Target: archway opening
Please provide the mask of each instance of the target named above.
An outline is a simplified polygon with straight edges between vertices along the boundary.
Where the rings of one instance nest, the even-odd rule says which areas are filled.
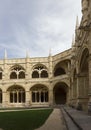
[[[43,70],[41,73],[41,78],[45,78],[48,77],[48,74],[46,70]]]
[[[25,72],[21,71],[20,71],[19,75],[19,79],[24,79],[25,77]]]
[[[65,70],[64,69],[60,67],[61,68],[57,68],[54,73],[54,76],[58,76],[61,75],[66,74]]]
[[[57,105],[66,104],[67,100],[67,90],[68,86],[66,84],[62,83],[57,83],[54,88],[54,103]]]
[[[38,84],[34,86],[29,90],[31,91],[31,95],[32,103],[44,103],[48,102],[49,98],[48,100],[48,90],[46,86],[39,84]]]
[[[10,79],[17,79],[17,75],[16,72],[11,72],[10,77]]]
[[[80,85],[79,86],[79,91],[81,99],[80,98],[80,103],[83,110],[87,110],[88,109],[88,105],[89,95],[88,97],[89,89],[89,52],[88,48],[85,48],[82,53],[80,60],[80,62],[79,66],[80,64],[79,68],[80,72],[79,75],[80,75],[78,80],[79,80]]]
[[[25,103],[25,91],[23,87],[16,85],[9,87],[7,91],[8,91],[9,95],[9,102],[12,103]]]
[[[36,71],[35,70],[32,74],[32,78],[39,78],[39,73]]]

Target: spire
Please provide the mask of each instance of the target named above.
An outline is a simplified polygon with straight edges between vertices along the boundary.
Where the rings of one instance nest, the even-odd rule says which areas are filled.
[[[72,48],[75,44],[75,38],[73,33],[72,40]]]
[[[77,15],[76,20],[76,31],[79,27],[79,20]]]
[[[51,51],[52,53],[51,47],[49,50],[49,56],[53,55],[52,54]]]
[[[7,59],[7,52],[5,48],[4,53],[4,58]]]
[[[29,58],[29,52],[27,48],[26,53],[26,58]]]

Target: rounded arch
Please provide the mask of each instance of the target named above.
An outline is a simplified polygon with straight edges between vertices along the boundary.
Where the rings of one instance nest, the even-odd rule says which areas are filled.
[[[32,72],[32,78],[39,78],[39,75],[38,70],[37,72],[36,70]]]
[[[46,66],[42,64],[37,64],[33,66],[32,74],[32,78],[47,78],[48,76],[48,70]]]
[[[24,79],[25,77],[25,70],[21,65],[17,65],[17,64],[13,66],[12,65],[10,72],[10,79]]]
[[[63,67],[59,67],[55,69],[54,76],[57,76],[61,75],[66,74],[65,69],[61,68]]]
[[[57,82],[59,83],[56,83],[53,89],[54,101],[54,103],[58,105],[61,104],[66,104],[67,102],[68,86],[66,83],[62,82]]]
[[[16,84],[18,85],[12,85],[6,89],[8,90],[6,91],[12,90],[10,91],[15,90],[24,90],[25,92],[25,88],[23,86]]]
[[[66,74],[69,68],[68,69],[68,65],[70,68],[70,60],[66,60],[68,59],[61,61],[59,61],[54,67],[54,72],[53,70],[54,76],[58,76]]]
[[[25,90],[22,86],[18,85],[12,85],[14,86],[10,86],[7,90],[7,91],[9,94],[9,102],[12,103],[25,103]]]
[[[49,94],[48,89],[45,85],[41,84],[37,84],[35,85],[30,88],[31,94],[32,103],[44,103],[48,102],[49,98],[49,97],[48,94],[49,96],[48,92]]]
[[[41,73],[41,78],[47,78],[48,76],[48,72],[46,70],[42,70]]]
[[[17,75],[16,72],[11,72],[10,75],[10,79],[17,79]]]
[[[13,70],[25,70],[23,66],[19,64],[14,64],[11,68],[10,66],[10,71]]]
[[[43,64],[38,63],[40,64],[35,64],[32,68],[32,70],[37,69],[37,70],[42,69],[47,69],[47,66]]]
[[[18,77],[20,79],[24,79],[25,77],[25,72],[24,71],[20,71]]]

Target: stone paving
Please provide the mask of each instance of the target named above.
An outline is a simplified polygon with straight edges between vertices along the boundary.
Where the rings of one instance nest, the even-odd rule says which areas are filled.
[[[67,112],[70,116],[71,118],[79,128],[81,130],[91,130],[91,116],[90,116],[86,113],[82,111],[79,111],[75,109],[73,109],[69,107],[64,107]]]
[[[60,110],[60,109],[55,108],[52,113],[47,120],[44,125],[37,129],[35,130],[66,130],[66,126],[62,116],[62,114]]]

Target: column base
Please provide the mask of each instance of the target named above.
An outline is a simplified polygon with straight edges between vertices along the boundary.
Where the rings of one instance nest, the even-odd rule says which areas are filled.
[[[77,102],[76,107],[77,110],[82,111],[82,104],[79,102]]]

